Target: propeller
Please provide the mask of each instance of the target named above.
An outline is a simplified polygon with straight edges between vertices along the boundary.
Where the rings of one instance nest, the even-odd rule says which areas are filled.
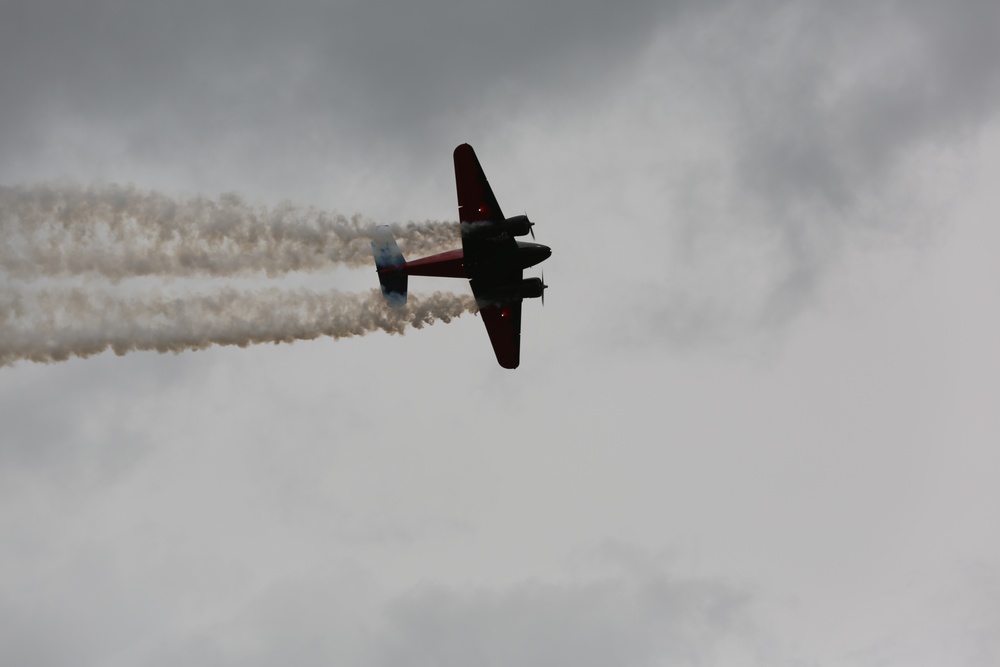
[[[525,217],[528,221],[529,231],[531,236],[534,241],[535,239],[535,234],[533,230],[534,222],[531,222],[526,213],[526,208],[524,213]]]
[[[548,287],[544,281],[544,270],[542,270],[541,273],[542,286],[541,299],[541,303],[544,308],[545,302],[545,291]]]

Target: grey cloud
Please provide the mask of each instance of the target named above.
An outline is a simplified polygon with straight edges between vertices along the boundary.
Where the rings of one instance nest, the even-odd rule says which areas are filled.
[[[752,642],[747,643],[748,596],[723,584],[706,581],[673,581],[663,577],[639,581],[621,579],[574,586],[523,584],[505,591],[458,591],[432,586],[412,593],[397,601],[389,612],[388,642],[379,652],[375,664],[460,665],[549,665],[553,664],[598,665],[714,664],[727,641],[738,644],[742,659],[754,663]]]
[[[962,152],[1000,111],[1000,8],[971,0],[944,7],[936,3],[763,3],[719,12],[700,24],[697,39],[679,35],[686,67],[704,74],[700,87],[691,88],[724,136],[704,141],[720,148],[701,165],[690,165],[690,175],[667,183],[668,196],[676,202],[669,224],[671,239],[663,284],[651,320],[662,338],[683,345],[778,331],[812,304],[846,255],[878,242],[910,242],[941,221],[931,197],[921,190],[914,174],[949,151]]]
[[[443,585],[424,585],[385,602],[375,611],[365,603],[355,606],[344,597],[345,589],[330,588],[333,582],[323,578],[308,586],[288,582],[260,597],[238,617],[191,641],[165,647],[166,663],[176,658],[199,664],[269,664],[292,656],[301,666],[346,661],[361,665],[521,665],[715,665],[720,657],[738,656],[742,664],[757,664],[763,640],[751,623],[752,607],[750,596],[734,587],[708,580],[681,580],[660,576],[626,576],[568,585],[527,582],[504,588],[467,588]]]
[[[497,189],[536,192],[552,205],[538,239],[556,247],[551,304],[525,318],[527,374],[497,375],[482,327],[473,320],[417,338],[157,356],[143,354],[3,369],[0,397],[0,492],[3,526],[0,662],[7,664],[410,664],[417,661],[640,664],[919,664],[986,664],[998,651],[996,579],[917,606],[909,582],[939,592],[944,571],[967,557],[997,560],[988,474],[994,457],[988,311],[980,288],[994,276],[987,256],[967,280],[939,263],[942,290],[882,327],[850,321],[855,298],[803,330],[797,348],[765,373],[713,351],[709,360],[655,350],[582,349],[595,322],[619,331],[651,311],[659,342],[776,331],[805,307],[867,231],[894,230],[904,204],[921,207],[920,193],[896,186],[916,152],[959,148],[996,115],[996,14],[986,3],[716,3],[709,8],[555,3],[495,5],[469,10],[426,1],[413,5],[181,3],[13,3],[0,22],[0,181],[11,182],[29,162],[39,174],[118,179],[107,160],[146,187],[217,189],[202,173],[231,172],[231,187],[252,198],[254,184],[275,180],[273,195],[293,198],[296,181],[319,180],[306,166],[334,158],[369,169],[416,156],[431,141],[447,170],[448,133],[479,125],[495,139],[482,156]],[[753,589],[650,570],[553,577],[547,555],[611,536],[641,540],[649,550],[680,543],[695,566],[750,579]],[[365,197],[416,197],[418,173],[404,164],[405,181],[381,176]],[[882,541],[847,524],[874,506],[894,528]],[[853,570],[825,567],[842,556],[870,573],[894,572],[887,589],[866,589]],[[632,56],[652,44],[668,55],[631,77]],[[168,164],[191,179],[141,181],[144,166]],[[878,655],[843,655],[889,634],[901,643]],[[768,655],[775,634],[806,657],[798,662]],[[919,650],[950,641],[969,650],[930,661]],[[791,587],[805,605],[778,611]],[[957,516],[965,522],[951,537],[935,534]],[[600,171],[581,174],[572,162],[601,162]],[[969,305],[944,309],[952,288]],[[707,504],[670,482],[683,477]],[[846,507],[826,487],[853,493]],[[845,331],[859,338],[830,348]]]
[[[160,396],[182,380],[200,372],[197,360],[181,356],[139,355],[107,364],[67,364],[57,373],[32,365],[4,369],[6,382],[0,386],[0,487],[0,496],[23,489],[22,484],[38,484],[44,489],[58,488],[63,493],[77,493],[81,488],[105,485],[127,473],[149,452],[148,413],[155,410]],[[123,391],[128,392],[129,400],[120,398]]]
[[[0,86],[6,91],[0,107],[0,144],[30,152],[46,144],[52,131],[62,125],[77,126],[96,140],[109,133],[139,160],[169,160],[208,160],[203,151],[239,152],[243,160],[273,159],[320,147],[330,154],[345,147],[391,148],[397,153],[419,144],[427,132],[447,132],[446,119],[471,114],[489,117],[488,105],[502,104],[507,109],[530,103],[530,93],[570,90],[588,84],[636,51],[650,35],[662,11],[658,2],[635,0],[613,7],[597,2],[493,3],[473,8],[440,0],[412,3],[297,2],[280,5],[262,2],[127,4],[29,3],[9,12],[0,31]]]
[[[780,12],[758,25],[750,44],[739,41],[752,54],[741,67],[733,97],[741,127],[736,132],[741,177],[751,193],[770,198],[775,209],[784,212],[800,201],[818,201],[842,211],[862,196],[877,192],[898,166],[906,151],[932,142],[957,140],[997,114],[1000,97],[1000,74],[993,65],[1000,57],[1000,8],[972,0],[944,8],[936,3],[868,3],[810,4],[804,10]]]

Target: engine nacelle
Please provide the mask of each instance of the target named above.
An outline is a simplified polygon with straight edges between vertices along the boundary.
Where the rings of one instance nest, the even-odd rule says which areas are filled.
[[[531,229],[534,224],[530,221],[526,215],[519,215],[506,219],[499,223],[483,222],[473,222],[467,226],[463,225],[463,235],[467,236],[491,238],[499,237],[505,234],[512,237],[523,236],[532,233]]]
[[[512,236],[524,236],[529,234],[534,223],[531,222],[526,215],[519,215],[506,219],[503,224],[505,231]]]
[[[540,278],[529,278],[522,281],[518,289],[519,295],[523,298],[541,298],[546,287]]]
[[[536,298],[543,297],[543,292],[547,287],[540,278],[528,278],[515,285],[497,287],[485,292],[477,292],[477,301],[499,303],[501,304],[528,298]]]

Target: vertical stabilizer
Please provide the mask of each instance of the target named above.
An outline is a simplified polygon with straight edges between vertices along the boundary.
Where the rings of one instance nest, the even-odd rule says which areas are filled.
[[[407,291],[408,277],[405,271],[406,262],[388,225],[380,225],[375,227],[373,234],[372,249],[378,274],[382,292],[387,304],[391,307],[400,307],[405,306],[407,299]]]

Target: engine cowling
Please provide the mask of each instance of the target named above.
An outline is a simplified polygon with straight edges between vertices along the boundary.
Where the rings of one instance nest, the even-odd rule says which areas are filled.
[[[506,234],[513,237],[522,236],[533,234],[531,227],[535,224],[530,221],[526,215],[520,215],[505,219],[501,223],[479,222],[472,223],[467,227],[463,226],[463,234],[477,237],[481,236],[489,238]]]
[[[523,298],[541,298],[546,287],[540,278],[529,278],[527,279],[523,279],[518,289],[519,295]]]
[[[512,236],[524,236],[529,234],[534,223],[531,222],[526,215],[519,215],[506,219],[503,224],[506,232]]]
[[[547,286],[543,282],[540,278],[530,278],[521,280],[518,284],[494,288],[487,292],[483,292],[477,293],[477,300],[490,302],[503,303],[530,298],[536,298],[543,297],[543,293]]]

